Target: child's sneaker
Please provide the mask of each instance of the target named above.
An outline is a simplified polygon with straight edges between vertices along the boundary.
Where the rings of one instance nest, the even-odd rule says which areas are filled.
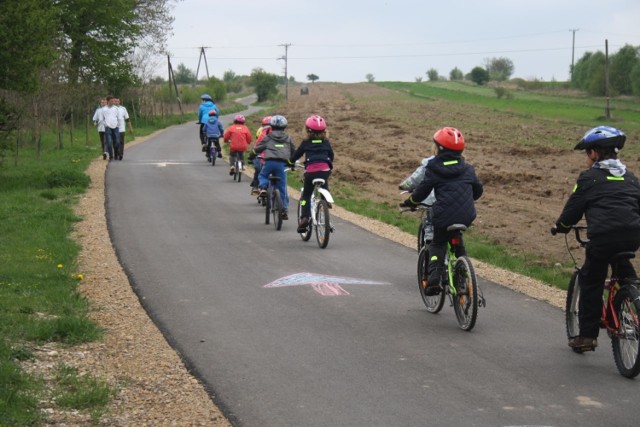
[[[283,210],[282,213],[282,218],[283,220],[287,220],[289,219],[288,216],[288,212],[287,210]]]
[[[251,193],[249,194],[253,195],[251,196],[258,195],[260,192],[258,188],[252,187],[251,189]]]
[[[235,167],[233,166],[230,167],[229,175],[234,175],[235,173]]]
[[[577,336],[577,337],[570,338],[568,344],[571,348],[580,350],[585,351],[594,351],[597,346],[597,338]]]

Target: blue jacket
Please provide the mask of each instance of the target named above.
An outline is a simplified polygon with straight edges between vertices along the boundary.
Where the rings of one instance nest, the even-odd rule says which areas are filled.
[[[482,196],[483,186],[477,177],[473,167],[465,163],[460,153],[446,150],[441,153],[427,163],[423,180],[413,192],[410,200],[418,202],[424,199],[435,188],[436,201],[433,205],[433,225],[438,228],[445,228],[453,224],[463,224],[469,227],[476,217],[475,201]]]
[[[204,125],[204,129],[205,133],[208,138],[221,138],[224,132],[224,128],[216,116],[210,116],[208,120]]]
[[[219,117],[219,110],[217,106],[211,101],[207,100],[200,105],[198,113],[198,122],[202,124],[205,124],[208,120],[209,116],[209,112],[213,109],[215,109]]]

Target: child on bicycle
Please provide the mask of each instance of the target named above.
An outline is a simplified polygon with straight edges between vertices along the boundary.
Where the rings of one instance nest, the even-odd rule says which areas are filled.
[[[217,157],[222,159],[221,145],[220,147],[219,138],[224,134],[224,129],[221,123],[218,119],[216,109],[211,109],[208,114],[209,118],[204,127],[204,131],[207,138],[206,157],[209,159],[212,142],[215,146],[217,151]]]
[[[250,158],[252,160],[263,151],[265,162],[259,175],[259,181],[260,197],[266,197],[266,191],[269,181],[268,176],[274,175],[280,178],[278,181],[277,186],[282,197],[283,207],[282,219],[288,219],[288,210],[289,200],[287,188],[287,176],[284,169],[289,165],[289,160],[296,149],[292,139],[285,131],[288,124],[287,119],[281,115],[273,115],[270,121],[271,132],[258,144],[253,148]]]
[[[251,190],[251,195],[259,195],[259,179],[258,177],[264,162],[264,151],[260,155],[253,159],[254,173],[253,179],[250,184]],[[261,126],[256,133],[256,140],[254,144],[254,147],[258,145],[271,131],[270,122],[272,116],[266,116],[262,119]]]
[[[301,233],[305,232],[308,226],[311,212],[309,203],[314,188],[313,184],[313,180],[317,178],[321,178],[325,180],[324,188],[328,189],[328,182],[333,165],[334,153],[329,141],[326,137],[326,121],[320,115],[313,115],[306,119],[305,124],[306,137],[290,159],[290,163],[294,163],[305,154],[305,160],[304,165],[305,169],[303,191],[301,197],[301,216],[298,225],[297,233]]]
[[[623,147],[626,139],[625,133],[615,128],[606,126],[598,126],[586,132],[574,149],[585,151],[588,169],[580,173],[572,193],[554,227],[553,232],[568,233],[571,226],[576,224],[584,215],[587,225],[587,236],[589,241],[586,247],[585,260],[580,272],[579,328],[580,335],[569,339],[568,346],[592,351],[597,346],[602,308],[602,295],[611,257],[617,253],[629,251],[636,252],[640,246],[640,185],[637,179],[616,156]],[[619,277],[628,280],[636,280],[636,273],[629,259],[619,260]]]
[[[399,190],[412,192],[421,182],[428,164],[435,156],[431,155],[431,156],[423,158],[420,165],[411,175],[402,181],[399,185]],[[433,237],[432,210],[431,207],[435,201],[435,192],[433,189],[426,198],[419,203],[431,206],[425,210],[422,220],[423,228],[426,236],[426,240],[431,241]]]
[[[234,117],[234,121],[232,125],[228,127],[224,134],[224,143],[230,143],[230,175],[234,175],[235,171],[235,164],[236,158],[242,162],[244,171],[244,153],[249,146],[252,140],[252,135],[248,127],[244,124],[246,120],[243,115],[238,114]]]
[[[428,273],[427,284],[424,290],[425,295],[436,295],[441,292],[440,279],[442,275],[449,233],[446,228],[454,224],[470,225],[476,217],[475,200],[479,199],[483,192],[483,186],[477,177],[473,166],[467,164],[462,156],[465,145],[464,137],[458,129],[450,127],[444,127],[436,132],[433,136],[436,152],[435,157],[427,163],[422,181],[409,197],[400,206],[414,208],[435,189],[436,200],[433,206],[433,215],[434,237],[429,247],[430,261],[428,267]],[[462,244],[458,256],[466,255]]]
[[[197,123],[199,124],[199,134],[203,153],[206,149],[206,137],[204,133],[204,127],[208,119],[208,114],[213,108],[219,117],[220,112],[219,109],[215,104],[211,96],[205,93],[200,96],[202,102],[199,107],[198,114],[198,119]]]

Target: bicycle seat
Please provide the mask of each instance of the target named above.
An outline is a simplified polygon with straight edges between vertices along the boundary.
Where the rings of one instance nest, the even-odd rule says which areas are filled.
[[[316,178],[311,182],[315,185],[323,185],[325,184],[325,180],[321,178]]]
[[[467,229],[467,228],[468,227],[463,224],[453,224],[447,227],[447,231],[459,231],[457,230],[463,231]]]
[[[611,262],[618,260],[625,259],[631,259],[635,258],[635,253],[633,252],[621,252],[616,254],[612,257]]]

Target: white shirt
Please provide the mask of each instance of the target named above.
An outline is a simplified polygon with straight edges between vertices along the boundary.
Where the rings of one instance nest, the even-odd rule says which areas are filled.
[[[118,110],[118,122],[119,132],[121,133],[125,133],[126,129],[126,120],[129,120],[129,116],[126,107],[122,106],[117,106]]]
[[[102,107],[98,107],[95,112],[93,118],[93,122],[97,124],[98,133],[99,132],[105,132],[105,128],[103,110],[106,106]]]
[[[109,128],[114,129],[118,127],[118,107],[114,105],[106,106],[103,110],[103,114],[104,122],[105,126]]]

